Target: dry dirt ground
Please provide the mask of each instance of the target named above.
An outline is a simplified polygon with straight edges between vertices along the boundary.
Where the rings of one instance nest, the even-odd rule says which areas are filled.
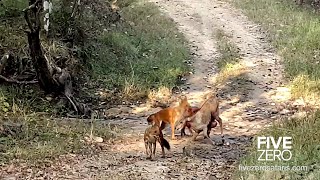
[[[108,122],[124,125],[127,129],[120,139],[102,145],[104,150],[95,155],[85,156],[67,155],[58,160],[55,164],[40,171],[30,170],[22,174],[15,174],[16,177],[34,179],[139,179],[232,179],[232,174],[237,167],[239,160],[245,153],[247,148],[250,144],[253,135],[270,124],[274,120],[291,113],[284,105],[290,94],[288,90],[282,87],[282,66],[278,63],[282,60],[275,54],[265,38],[259,27],[251,22],[237,10],[227,3],[216,0],[150,0],[158,5],[164,14],[171,17],[175,21],[190,43],[190,47],[193,58],[190,64],[194,70],[181,89],[181,93],[187,95],[192,105],[199,105],[202,100],[202,95],[206,93],[217,89],[221,104],[221,117],[224,122],[225,143],[221,146],[221,138],[217,127],[210,137],[217,143],[214,147],[201,138],[189,146],[192,151],[191,156],[186,156],[182,153],[182,149],[187,143],[188,137],[182,138],[178,136],[178,140],[171,140],[169,127],[165,130],[166,138],[173,149],[167,153],[168,158],[161,158],[159,144],[155,161],[146,160],[143,138],[144,131],[147,126],[146,117],[160,108],[150,108],[146,105],[116,108],[109,109],[106,113],[120,114],[118,118]],[[216,60],[219,55],[217,51],[217,42],[213,34],[219,29],[223,30],[240,50],[242,60],[238,63],[242,65],[235,75],[221,85],[214,84],[216,76],[219,72],[216,66]]]

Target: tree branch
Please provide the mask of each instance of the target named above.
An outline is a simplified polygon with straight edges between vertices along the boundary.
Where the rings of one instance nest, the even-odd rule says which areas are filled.
[[[0,79],[1,79],[5,81],[10,83],[23,84],[34,84],[39,82],[37,80],[27,81],[19,81],[14,79],[10,79],[5,77],[1,75],[0,74]]]
[[[28,26],[32,33],[33,31],[34,33],[34,29],[32,25],[32,24],[28,15],[28,11],[30,10],[34,10],[39,3],[43,1],[41,0],[37,0],[36,2],[24,9],[23,10],[25,19],[26,19]]]

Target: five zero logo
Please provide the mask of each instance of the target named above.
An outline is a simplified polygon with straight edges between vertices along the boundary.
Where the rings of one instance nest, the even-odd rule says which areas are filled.
[[[258,161],[273,161],[278,160],[283,161],[287,161],[291,160],[292,156],[292,154],[290,150],[292,149],[292,137],[279,137],[277,140],[273,137],[258,137],[258,141],[257,144],[258,148],[258,152],[261,152],[260,157],[259,155]],[[265,148],[261,147],[264,146]]]

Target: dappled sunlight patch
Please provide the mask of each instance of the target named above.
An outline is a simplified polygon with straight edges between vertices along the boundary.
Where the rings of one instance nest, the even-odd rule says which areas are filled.
[[[171,91],[172,90],[167,87],[163,86],[162,86],[157,89],[151,90],[148,94],[148,100],[152,101],[150,102],[159,101],[167,101],[169,100],[171,95],[172,95]]]
[[[206,94],[210,92],[212,92],[212,90],[205,90],[201,91],[192,91],[187,94],[188,100],[190,104],[190,105],[195,106],[200,106],[200,105],[206,98],[205,99],[205,94]]]
[[[244,121],[246,120],[242,118],[238,115],[241,115],[246,107],[249,107],[253,105],[253,103],[251,102],[244,102],[242,103],[237,103],[237,105],[230,107],[226,110],[225,111],[221,111],[221,118],[223,118],[223,121],[229,122]],[[225,106],[230,101],[222,101],[221,104],[221,106]],[[238,118],[235,117],[237,116]]]
[[[320,101],[319,93],[318,93],[320,90],[320,80],[312,80],[306,75],[302,74],[294,78],[290,85],[291,91],[292,91],[292,95],[294,98],[298,98],[301,97],[305,100],[312,104],[319,105],[319,99]]]
[[[147,112],[152,108],[149,106],[144,106],[142,107],[137,107],[132,110],[132,113],[135,114],[139,114]]]
[[[144,97],[146,93],[145,94],[145,90],[144,90],[136,84],[135,83],[133,80],[129,81],[125,80],[124,87],[121,94],[125,100],[126,99],[129,100],[134,99],[138,99]]]
[[[248,59],[249,58],[243,58],[242,64],[246,65],[245,66],[245,67],[250,68],[254,68],[254,67],[258,65],[254,62],[256,61],[259,61],[261,59],[256,59],[252,58]]]
[[[129,140],[115,145],[112,148],[113,151],[125,153],[138,151],[143,152],[145,152],[145,146],[142,135],[141,137],[142,138],[138,140],[134,142],[133,142]],[[156,153],[160,154],[159,151],[160,147],[158,143],[157,151]]]
[[[290,88],[286,87],[278,87],[274,90],[270,90],[272,91],[267,92],[267,97],[271,97],[273,101],[278,102],[283,102],[287,101],[291,99],[291,92]]]
[[[220,72],[210,79],[209,82],[218,86],[226,83],[229,79],[239,76],[248,72],[247,67],[245,66],[241,63],[227,63],[224,68],[220,70]]]
[[[266,91],[260,92],[259,97],[260,98],[265,100],[269,102],[268,104],[271,105],[276,105],[278,103],[288,102],[290,101],[291,103],[292,98],[290,88],[289,88],[286,86],[280,86],[282,87],[277,87],[270,89]]]

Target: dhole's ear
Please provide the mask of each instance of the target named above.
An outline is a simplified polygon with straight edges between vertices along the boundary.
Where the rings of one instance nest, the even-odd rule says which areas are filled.
[[[186,96],[182,96],[181,99],[180,104],[187,104],[188,103],[187,98]]]
[[[210,98],[217,97],[217,93],[213,91],[211,92],[210,92],[204,95],[204,99],[209,99]]]
[[[151,115],[147,118],[147,121],[149,124],[153,122],[154,116],[153,114]]]
[[[193,114],[197,113],[200,109],[201,108],[194,107],[192,108],[191,109]]]

